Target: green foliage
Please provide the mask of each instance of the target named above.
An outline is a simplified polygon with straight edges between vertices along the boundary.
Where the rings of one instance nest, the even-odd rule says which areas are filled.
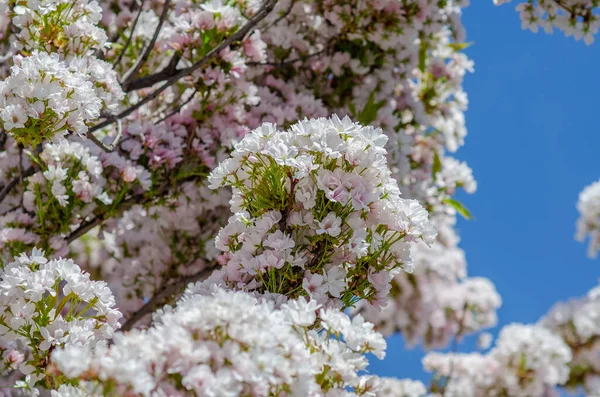
[[[356,108],[353,104],[349,104],[349,106],[352,116],[360,123],[364,125],[369,125],[377,119],[377,114],[379,110],[387,103],[384,99],[375,103],[375,94],[373,91],[370,95],[368,100],[363,109],[359,112],[357,112]]]
[[[450,198],[446,198],[443,202],[449,205],[453,208],[462,216],[466,219],[473,219],[473,217],[470,212],[460,201]]]

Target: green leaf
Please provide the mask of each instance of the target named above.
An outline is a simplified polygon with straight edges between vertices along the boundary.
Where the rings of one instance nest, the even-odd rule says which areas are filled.
[[[458,213],[466,219],[473,219],[472,215],[471,214],[467,208],[460,202],[456,200],[451,198],[446,199],[442,201],[455,209]]]
[[[370,95],[368,100],[363,109],[356,117],[359,122],[364,125],[368,125],[375,121],[377,117],[378,110],[380,109],[385,105],[386,101],[382,100],[378,102],[375,102],[375,92],[372,92]]]
[[[465,49],[469,47],[474,43],[472,42],[467,42],[463,43],[450,43],[449,46],[450,47],[455,51],[457,52]]]
[[[437,174],[438,173],[440,172],[442,167],[441,162],[439,156],[437,152],[434,152],[434,156],[432,170],[432,175],[435,182]]]

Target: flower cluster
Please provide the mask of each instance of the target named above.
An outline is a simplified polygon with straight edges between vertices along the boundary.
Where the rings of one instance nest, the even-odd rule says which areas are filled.
[[[426,211],[415,201],[402,199],[395,180],[390,175],[383,146],[387,140],[381,130],[362,126],[349,120],[333,117],[329,119],[306,120],[293,125],[288,131],[278,131],[274,125],[266,124],[254,130],[237,145],[231,158],[221,163],[209,176],[210,187],[233,186],[232,210],[235,214],[216,239],[217,248],[224,251],[225,280],[236,287],[285,294],[290,297],[309,295],[322,304],[340,302],[347,308],[360,299],[383,303],[389,290],[389,280],[401,268],[412,270],[412,263],[409,254],[409,243],[421,239],[428,244],[434,242],[435,232],[428,221]]]
[[[91,56],[81,57],[71,59],[68,64],[70,70],[75,71],[79,71],[84,70],[87,78],[91,83],[96,96],[100,99],[102,107],[102,111],[111,114],[116,113],[120,108],[125,95],[118,81],[118,77],[116,73],[112,68],[110,63],[103,61]]]
[[[573,357],[569,364],[570,370],[569,379],[565,386],[574,390],[582,385],[588,395],[600,395],[600,357],[597,353],[600,349],[600,287],[590,290],[586,297],[556,304],[539,323],[561,337],[571,350]]]
[[[190,135],[184,125],[175,122],[156,125],[147,122],[133,121],[122,132],[122,140],[119,146],[119,150],[108,153],[97,147],[92,149],[101,161],[106,174],[112,181],[112,189],[116,194],[123,189],[141,189],[146,192],[151,189],[154,181],[163,180],[182,162],[185,148],[189,151],[193,149],[185,147],[185,139]],[[109,135],[108,139],[115,139]],[[191,168],[191,163],[186,165]]]
[[[78,142],[63,140],[58,143],[47,143],[38,157],[44,168],[27,179],[27,189],[24,193],[24,207],[27,211],[42,213],[40,206],[52,206],[48,202],[56,201],[56,207],[68,207],[73,211],[74,201],[81,201],[81,204],[87,204],[97,200],[103,204],[110,204],[111,200],[103,190],[105,182],[102,172],[102,166],[98,158],[92,155],[87,147]],[[85,216],[85,211],[78,209],[78,215]],[[59,219],[49,219],[49,221],[58,221]]]
[[[13,8],[14,16],[11,21],[20,31],[16,36],[15,47],[25,56],[37,51],[60,54],[63,59],[74,56],[92,55],[93,50],[103,47],[107,40],[106,32],[97,26],[103,12],[96,1],[80,0],[44,0],[40,1],[26,0],[18,0]]]
[[[159,70],[188,67],[199,61],[224,40],[243,26],[260,6],[261,2],[244,0],[199,2],[191,0],[175,0],[167,3],[145,3],[139,10],[134,2],[122,1],[104,2],[103,24],[109,33],[118,38],[118,44],[107,50],[106,58],[114,63],[115,70],[124,77],[122,83],[127,90],[149,88],[153,83],[139,85],[145,78]],[[234,108],[241,110],[246,105],[256,105],[259,99],[256,95],[257,87],[248,80],[246,73],[250,62],[264,61],[265,46],[257,29],[242,40],[240,45],[230,46],[217,53],[215,59],[194,71],[192,78],[178,82],[162,96],[170,106],[163,106],[156,115],[158,119],[177,113],[177,106],[195,100],[199,108],[195,115],[199,122],[205,122],[213,114],[230,111]],[[162,23],[159,33],[153,42],[152,55],[146,57],[142,64],[137,61],[146,53],[159,23]],[[164,6],[168,8],[166,18],[161,18]]]
[[[577,206],[580,216],[577,222],[577,239],[582,242],[589,237],[588,255],[595,258],[599,249],[600,251],[600,180],[586,187],[580,194]]]
[[[39,155],[31,155],[31,161],[39,169],[24,180],[24,190],[20,198],[15,198],[18,207],[10,210],[0,217],[0,224],[3,228],[3,237],[0,237],[0,247],[4,247],[9,254],[16,255],[38,244],[60,255],[67,254],[65,238],[70,233],[98,208],[106,208],[112,201],[104,189],[106,183],[100,161],[80,142],[63,140],[58,143],[47,143]]]
[[[376,385],[375,378],[359,374],[368,364],[363,354],[370,351],[383,358],[385,343],[383,337],[372,330],[372,326],[358,317],[351,320],[338,310],[322,310],[315,301],[289,301],[278,308],[266,298],[259,300],[246,293],[230,291],[204,284],[192,287],[174,310],[166,306],[155,318],[156,323],[151,329],[116,335],[113,346],[99,347],[93,352],[82,346],[72,346],[56,350],[52,356],[52,367],[69,378],[86,380],[87,390],[103,390],[106,395],[198,395],[233,396],[242,395],[265,396],[290,395],[340,395],[348,387],[353,387],[355,395],[371,395]]]
[[[25,355],[19,350],[18,342],[11,340],[0,340],[0,376],[18,370],[20,364],[22,364],[25,359]]]
[[[446,396],[467,397],[502,396],[521,397],[541,396],[555,386],[564,384],[569,376],[568,364],[572,357],[570,349],[559,337],[543,327],[518,324],[510,324],[502,329],[493,349],[485,355],[477,353],[466,354],[460,353],[429,353],[423,360],[425,368],[435,374],[433,390]]]
[[[436,216],[431,219],[438,228],[438,239],[431,247],[417,246],[412,252],[415,262],[415,273],[409,274],[404,272],[396,275],[392,281],[389,303],[385,308],[381,309],[366,305],[361,306],[360,310],[367,320],[376,324],[377,329],[385,335],[390,335],[395,332],[400,332],[410,346],[421,342],[427,348],[442,348],[454,337],[460,337],[497,324],[496,310],[500,307],[501,299],[492,283],[487,279],[479,277],[467,277],[465,256],[463,251],[457,247],[458,239],[453,228],[453,224],[444,223]]]
[[[375,397],[424,397],[427,393],[427,389],[422,382],[407,379],[385,378],[380,378],[380,388]]]
[[[34,217],[21,209],[17,209],[0,216],[0,267],[11,261],[13,257],[18,255],[22,252],[26,251],[30,247],[34,247],[40,243],[40,237],[36,232],[36,223]]]
[[[50,355],[54,348],[70,345],[85,346],[92,349],[101,341],[111,338],[118,327],[121,314],[115,308],[115,300],[104,282],[90,280],[89,275],[85,273],[71,260],[59,259],[47,260],[42,251],[34,249],[30,256],[23,254],[6,266],[0,273],[0,338],[3,342],[2,352],[5,366],[18,367],[19,371],[27,376],[27,383],[32,386],[39,382],[44,384],[45,370]]]
[[[455,165],[446,158],[445,150],[456,151],[463,143],[466,132],[463,113],[467,105],[466,96],[462,89],[462,79],[467,71],[472,71],[472,63],[461,51],[464,47],[464,30],[460,23],[460,8],[466,6],[466,1],[425,1],[369,0],[358,3],[345,0],[327,2],[306,0],[300,1],[279,1],[270,19],[273,25],[260,35],[267,44],[267,57],[270,61],[258,67],[256,72],[261,102],[251,113],[265,121],[288,125],[303,117],[318,117],[333,113],[348,115],[365,124],[380,126],[390,138],[389,153],[391,167],[403,193],[422,202],[427,209],[445,210],[452,206],[445,202],[451,192],[446,192],[443,182],[439,187],[435,175],[441,170]]]
[[[95,342],[111,336],[118,318],[112,293],[68,260],[20,256],[0,279],[30,272],[32,276],[5,289],[2,299],[28,296],[22,308],[7,301],[3,322],[24,326],[0,341],[0,376],[10,371],[8,384],[33,374],[17,386],[53,388],[52,396],[115,395],[198,395],[421,396],[427,392],[422,383],[364,376],[367,352],[382,357],[385,343],[380,333],[402,332],[408,343],[423,342],[427,348],[443,346],[451,339],[495,324],[500,299],[489,279],[467,278],[465,259],[454,228],[457,213],[469,218],[468,210],[452,197],[460,187],[470,194],[477,188],[470,167],[447,154],[464,145],[467,99],[461,84],[474,65],[461,51],[467,46],[460,18],[466,0],[281,0],[263,21],[265,0],[90,1],[86,0],[0,0],[0,54],[11,46],[20,55],[0,57],[0,211],[0,266],[37,244],[56,256],[69,254],[96,279],[106,280],[124,313],[177,301],[181,283],[207,270],[216,261],[225,266],[210,279],[233,292],[196,284],[175,307],[160,309],[149,329],[115,335],[111,347]],[[445,388],[444,396],[537,395],[566,380],[568,353],[557,337],[541,327],[509,326],[488,355],[430,356],[425,363],[441,376],[433,386]],[[574,354],[568,386],[585,384],[588,391],[597,390],[593,297],[567,317],[556,313],[546,327],[562,336]],[[597,30],[596,0],[530,1],[521,11],[529,22],[564,27],[567,14],[574,33],[588,38]],[[592,200],[586,198],[582,235],[596,233]],[[98,116],[106,120],[91,140],[81,140],[69,130],[84,135]],[[362,299],[370,304],[351,320],[341,310]],[[172,288],[178,290],[158,303],[153,300]],[[358,120],[322,119],[332,113]],[[223,46],[240,28],[245,34]],[[553,3],[569,9],[553,10]],[[389,297],[389,307],[378,312]]]
[[[25,145],[35,145],[58,134],[64,135],[69,131],[74,131],[81,135],[86,134],[88,124],[100,116],[102,103],[95,93],[93,85],[82,71],[73,70],[55,54],[49,54],[35,50],[29,57],[15,56],[10,76],[0,83],[0,126],[7,132],[12,134],[17,141]]]
[[[600,3],[596,0],[531,0],[518,4],[517,9],[520,13],[523,29],[528,29],[535,33],[541,28],[547,33],[552,33],[554,28],[556,28],[563,31],[567,37],[572,36],[577,40],[583,39],[588,46],[594,42],[594,36],[600,27],[600,17],[598,10]],[[512,0],[493,0],[496,5],[510,2]]]
[[[100,116],[101,111],[115,112],[124,98],[124,94],[118,82],[117,74],[108,63],[95,57],[94,52],[103,48],[107,40],[105,31],[97,25],[101,18],[101,9],[96,1],[80,0],[47,0],[37,1],[21,0],[10,5],[11,27],[17,33],[11,38],[13,48],[19,53],[12,59],[13,65],[10,69],[10,74],[0,85],[0,104],[2,108],[0,125],[6,131],[13,134],[20,144],[33,146],[57,134],[64,135],[71,130],[83,136],[87,131],[87,127]],[[11,52],[5,57],[10,58]]]
[[[321,117],[330,113],[347,114],[365,124],[380,126],[389,139],[387,147],[390,167],[404,197],[418,200],[430,213],[436,230],[453,228],[457,213],[469,218],[467,209],[452,197],[460,187],[470,194],[476,190],[476,184],[469,166],[446,154],[455,151],[463,144],[466,133],[464,114],[468,101],[461,85],[465,74],[473,71],[473,64],[461,51],[467,46],[460,20],[460,9],[467,4],[463,1],[366,1],[358,3],[349,1],[322,2],[306,0],[302,1],[280,1],[269,19],[274,24],[260,35],[267,44],[267,61],[257,67],[255,72],[261,103],[250,111],[259,120],[289,126],[301,117]],[[382,314],[378,309],[360,309],[384,332],[402,331],[405,337],[413,343],[423,340],[428,347],[442,346],[460,329],[471,332],[494,324],[500,300],[492,284],[484,279],[466,279],[466,262],[455,237],[439,238],[433,247],[413,246],[416,271],[414,275],[399,272],[392,283],[391,294],[393,300]],[[445,235],[454,236],[454,231],[450,230]],[[467,327],[460,327],[462,317]]]

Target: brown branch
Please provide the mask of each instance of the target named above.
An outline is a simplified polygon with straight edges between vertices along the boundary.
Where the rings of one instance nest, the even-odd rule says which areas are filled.
[[[117,120],[128,116],[141,107],[156,98],[161,93],[180,79],[189,75],[203,66],[217,54],[225,48],[229,46],[235,41],[243,38],[256,24],[267,16],[272,10],[277,2],[277,0],[267,0],[259,11],[238,31],[223,41],[216,47],[210,51],[200,60],[191,66],[180,70],[170,78],[161,86],[134,105],[115,116],[115,119],[107,119],[91,128],[88,133],[92,133],[113,123]]]
[[[180,278],[174,282],[162,287],[155,295],[139,309],[130,316],[120,329],[122,331],[128,331],[134,328],[137,322],[163,304],[172,296],[180,294],[185,287],[191,283],[193,283],[207,279],[218,266],[216,263],[211,263],[209,266],[198,273],[190,276],[185,276]]]
[[[67,236],[65,240],[70,243],[84,235],[95,227],[100,225],[104,222],[106,215],[106,211],[97,215],[93,218],[88,221],[83,223],[76,229]],[[142,194],[135,195],[124,201],[120,204],[120,212],[124,211],[129,208],[133,205],[137,203],[143,204],[149,201],[158,196],[162,195],[166,189],[163,188],[157,195],[149,199],[144,199],[144,195]]]
[[[5,197],[9,194],[14,187],[18,185],[21,180],[32,175],[35,171],[35,167],[31,166],[24,171],[19,174],[11,179],[0,191],[0,202],[2,202]]]
[[[90,130],[86,135],[89,140],[104,151],[108,153],[112,152],[113,150],[110,146],[105,144],[96,137],[94,135]]]
[[[83,223],[76,229],[67,236],[65,240],[70,243],[82,236],[97,226],[101,225],[106,219],[107,211],[97,215],[88,221]],[[121,212],[136,204],[145,204],[169,192],[170,185],[167,182],[156,194],[149,197],[145,197],[145,194],[140,194],[134,195],[121,202],[119,210]],[[176,187],[186,182],[192,181],[197,179],[197,176],[191,176],[177,181]]]
[[[121,119],[116,118],[116,116],[112,115],[104,115],[103,117],[107,120],[111,120],[117,123],[117,133],[115,137],[109,145],[104,143],[94,136],[94,134],[90,131],[87,132],[86,135],[92,142],[100,148],[107,153],[113,152],[118,144],[122,137],[122,123]]]
[[[77,229],[67,236],[66,240],[68,244],[75,240],[84,235],[91,230],[96,226],[100,225],[104,220],[104,214],[100,214],[89,221],[82,223]]]
[[[288,16],[293,8],[296,0],[291,0],[290,5],[285,12],[282,13],[275,21],[268,25],[264,29],[266,30],[271,28],[276,25]]]
[[[450,365],[450,369],[447,377],[446,377],[444,385],[441,393],[441,397],[445,397],[447,391],[448,385],[451,380],[454,371],[456,355],[458,351],[459,337],[460,339],[464,330],[464,323],[468,307],[468,306],[465,302],[462,315],[459,321],[459,329],[453,340],[452,352],[455,356],[451,357]]]
[[[192,65],[186,68],[172,71],[169,77],[164,71],[158,72],[161,78],[167,80],[164,84],[139,102],[128,109],[119,114],[116,118],[122,118],[127,116],[148,102],[156,98],[162,92],[170,86],[182,78],[191,74],[206,64],[216,55],[235,41],[243,39],[249,31],[253,28],[271,12],[278,0],[266,0],[260,10],[241,28],[207,53],[204,57]],[[144,85],[134,80],[130,83],[131,87],[135,84],[138,89],[150,87],[160,81],[155,81],[156,78],[151,75],[143,78],[148,83]],[[92,132],[112,123],[107,120],[92,128]]]
[[[116,59],[113,63],[112,68],[113,69],[120,63],[127,49],[131,43],[135,30],[141,15],[143,11],[143,8],[145,0],[142,0],[142,1],[135,19],[132,25],[130,35],[129,35],[125,44],[123,48]]]
[[[141,68],[147,60],[151,53],[158,38],[160,32],[168,14],[169,9],[171,0],[165,0],[162,12],[157,26],[154,32],[153,36],[151,40],[144,50],[141,57],[137,60],[133,67],[123,76],[122,81],[122,85],[126,86],[138,73]]]
[[[159,82],[166,80],[177,72],[177,64],[181,58],[181,55],[178,51],[171,59],[168,65],[161,71],[148,76],[142,77],[138,79],[134,80],[127,84],[125,84],[123,88],[125,92],[129,92],[144,88],[150,87]]]
[[[248,62],[247,65],[252,66],[283,66],[292,64],[296,62],[309,60],[309,59],[322,54],[326,52],[327,48],[324,48],[314,53],[312,53],[302,57],[302,56],[288,60],[283,60],[279,62]]]
[[[160,119],[156,122],[153,124],[157,125],[161,123],[177,113],[186,105],[191,102],[191,101],[195,96],[198,91],[197,87],[190,96],[184,101],[177,106],[170,112],[165,116]]]

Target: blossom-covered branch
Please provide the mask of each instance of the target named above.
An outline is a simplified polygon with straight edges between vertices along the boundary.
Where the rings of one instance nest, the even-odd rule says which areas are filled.
[[[520,14],[523,29],[528,29],[535,33],[540,27],[547,33],[552,33],[553,29],[556,28],[564,32],[567,37],[572,36],[577,40],[583,39],[587,45],[592,44],[600,26],[600,2],[597,0],[527,0],[529,1],[519,3],[516,9]],[[512,0],[494,0],[494,4],[501,4],[510,2]]]

